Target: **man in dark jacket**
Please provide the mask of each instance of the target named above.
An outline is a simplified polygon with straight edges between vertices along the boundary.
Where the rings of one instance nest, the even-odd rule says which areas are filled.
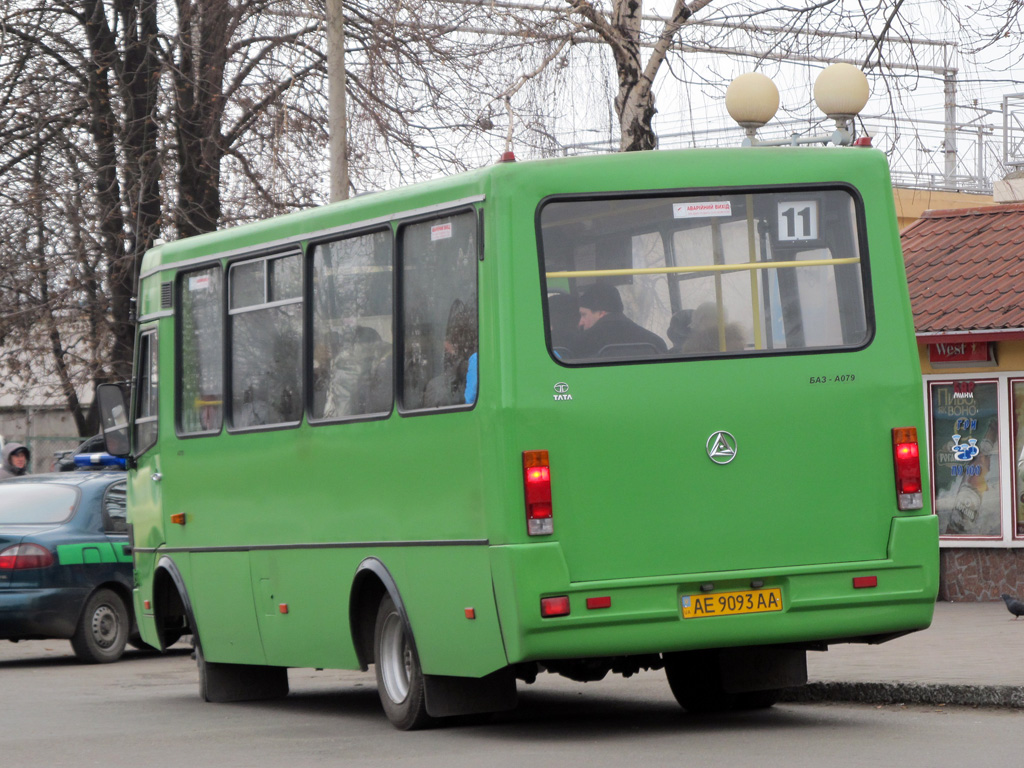
[[[622,356],[632,357],[665,353],[668,347],[661,337],[637,324],[625,316],[621,298],[616,287],[605,283],[595,283],[584,290],[579,298],[581,339],[577,344],[577,357]],[[641,346],[630,349],[623,347],[618,348],[609,345],[649,345],[645,348]]]
[[[0,480],[23,475],[28,474],[28,466],[30,458],[30,452],[23,444],[11,442],[5,445],[2,452],[2,461],[0,461]]]

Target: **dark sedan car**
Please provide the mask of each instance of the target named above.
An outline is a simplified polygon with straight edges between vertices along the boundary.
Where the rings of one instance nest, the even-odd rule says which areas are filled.
[[[133,629],[131,608],[132,566],[127,532],[125,472],[112,471],[87,471],[22,476],[0,482],[0,640],[68,638],[78,659],[89,663],[115,662],[122,654]]]

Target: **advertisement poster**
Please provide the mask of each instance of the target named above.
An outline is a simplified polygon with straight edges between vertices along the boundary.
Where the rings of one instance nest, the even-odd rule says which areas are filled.
[[[931,426],[934,444],[932,475],[935,489],[935,510],[939,520],[940,534],[958,536],[1000,536],[1000,520],[997,391],[997,382],[957,381],[931,384]]]

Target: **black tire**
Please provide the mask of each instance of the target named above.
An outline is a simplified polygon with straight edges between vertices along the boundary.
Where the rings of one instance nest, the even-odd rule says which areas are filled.
[[[777,702],[781,692],[777,689],[732,693],[725,691],[722,682],[718,654],[714,651],[695,651],[665,655],[665,672],[672,692],[678,703],[689,712],[697,714],[755,710],[769,708]]]
[[[374,633],[374,648],[375,670],[379,696],[384,710],[390,722],[397,728],[403,730],[413,730],[425,727],[432,720],[426,710],[423,676],[415,646],[404,618],[388,594],[382,598],[377,615]]]
[[[121,597],[109,589],[100,589],[87,600],[74,634],[70,640],[73,650],[78,659],[86,663],[110,663],[118,660],[123,654],[130,630],[130,622],[127,609]]]

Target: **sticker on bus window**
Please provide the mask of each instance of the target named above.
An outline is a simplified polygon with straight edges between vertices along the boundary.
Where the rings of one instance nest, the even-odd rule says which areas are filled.
[[[435,241],[444,239],[448,239],[452,237],[452,226],[451,222],[446,222],[448,223],[433,225],[431,228],[431,241]]]
[[[817,200],[803,200],[801,201],[786,201],[778,203],[778,241],[802,241],[818,239],[818,211]]]
[[[189,278],[189,290],[192,291],[204,290],[210,288],[210,275],[204,275],[194,276]]]
[[[731,201],[692,201],[681,203],[673,203],[673,216],[677,219],[713,217],[727,217],[732,215]]]

